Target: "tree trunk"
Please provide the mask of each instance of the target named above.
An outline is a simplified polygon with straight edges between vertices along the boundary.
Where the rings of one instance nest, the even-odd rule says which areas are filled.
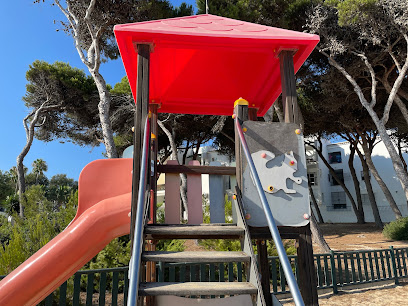
[[[364,136],[362,138],[361,136],[362,144],[362,149],[363,149],[366,162],[371,172],[379,185],[385,196],[389,204],[395,215],[396,219],[402,218],[402,215],[390,191],[387,186],[382,179],[377,170],[373,162],[371,156],[372,152],[372,148],[371,151],[368,146],[367,141]]]
[[[375,197],[370,180],[369,169],[365,159],[361,152],[357,149],[356,151],[358,154],[359,158],[360,158],[363,169],[364,182],[366,186],[367,192],[372,210],[374,218],[375,223],[381,230],[384,226],[383,223],[381,219]]]
[[[408,169],[407,164],[403,156],[403,153],[401,143],[401,138],[399,136],[395,136],[398,138],[397,143],[398,153],[400,157],[401,161],[403,164],[404,169],[407,173],[408,170],[406,169]]]
[[[41,112],[45,110],[51,109],[55,106],[45,107],[45,106],[48,101],[45,101],[39,108],[33,111],[23,119],[23,125],[25,130],[26,136],[26,143],[21,152],[17,157],[16,161],[17,165],[16,169],[17,171],[17,180],[19,200],[20,213],[19,214],[21,218],[24,218],[24,205],[26,201],[24,194],[25,192],[25,183],[24,166],[23,164],[25,156],[27,155],[30,149],[33,142],[34,134],[34,130],[37,123],[39,119]],[[31,117],[32,119],[29,125],[28,121]]]
[[[308,144],[315,149],[321,159],[328,169],[331,175],[342,188],[346,194],[350,201],[354,212],[356,216],[358,224],[359,223],[364,223],[364,220],[357,208],[355,201],[350,192],[343,182],[339,179],[335,173],[334,169],[331,167],[327,160],[323,155],[321,150],[322,144],[320,138],[317,140],[319,141],[320,149],[317,149],[317,148],[314,144],[310,143]]]
[[[190,146],[189,141],[187,141],[182,157],[182,164],[186,164],[186,162],[188,151]]]
[[[267,122],[273,122],[274,110],[274,106],[272,105],[267,111],[263,117],[266,123]]]
[[[25,191],[25,181],[24,168],[23,161],[31,146],[32,142],[32,139],[31,142],[26,144],[23,150],[18,156],[16,161],[17,163],[17,176],[18,174],[17,183],[18,187],[19,205],[20,213],[19,211],[19,216],[24,219],[24,211],[25,203],[26,203],[24,195]]]
[[[279,122],[284,122],[284,117],[282,109],[279,103],[280,99],[278,98],[273,105],[275,111],[278,117]]]
[[[350,142],[350,153],[349,157],[348,164],[353,181],[356,194],[357,204],[359,213],[361,216],[362,222],[360,223],[365,223],[365,219],[363,207],[359,180],[358,180],[354,166],[355,146],[354,148],[355,143]]]
[[[172,151],[171,156],[172,159],[178,161],[177,148],[175,141],[175,138],[174,131],[170,132],[159,119],[157,122],[160,127],[166,135],[168,137],[170,145]],[[180,192],[181,198],[184,211],[188,214],[188,210],[187,189],[187,178],[185,174],[181,173],[180,174],[181,181]]]
[[[403,68],[399,71],[399,75],[392,88],[389,94],[388,100],[381,119],[379,117],[377,113],[374,109],[376,102],[375,97],[372,97],[372,101],[370,104],[366,99],[362,90],[354,78],[341,66],[336,62],[334,58],[329,56],[326,52],[319,50],[319,51],[328,58],[330,64],[339,70],[350,83],[352,85],[355,92],[358,97],[361,104],[368,112],[376,127],[379,135],[384,143],[390,156],[396,174],[402,186],[407,201],[408,199],[408,174],[404,169],[403,165],[390,137],[387,132],[385,125],[387,123],[392,103],[387,103],[399,98],[396,95],[400,87],[402,82],[405,77],[406,69],[408,69],[408,62],[405,63]],[[375,90],[375,82],[372,85],[372,90]],[[372,79],[376,76],[372,75]],[[393,95],[395,99],[392,99]]]
[[[315,197],[314,194],[312,187],[310,183],[310,181],[308,181],[308,183],[309,193],[318,216],[319,222],[320,223],[324,223],[324,219],[323,218],[319,207]]]
[[[320,248],[323,252],[328,253],[332,250],[331,249],[327,243],[321,231],[320,232],[320,228],[317,223],[313,212],[312,210],[310,221],[310,227],[312,235],[312,239],[318,244]]]
[[[91,74],[93,77],[98,90],[100,100],[98,104],[99,117],[101,125],[104,142],[105,147],[108,158],[117,158],[118,156],[115,143],[114,142],[113,132],[110,119],[110,111],[111,97],[106,85],[104,78],[97,72],[90,70]]]
[[[407,173],[404,168],[400,158],[384,125],[377,124],[375,121],[380,136],[386,147],[392,161],[393,166],[397,176],[403,188],[406,200],[408,200],[408,177]]]

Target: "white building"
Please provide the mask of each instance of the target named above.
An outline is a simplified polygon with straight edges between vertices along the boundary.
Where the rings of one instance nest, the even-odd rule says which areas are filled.
[[[357,221],[350,202],[341,186],[335,181],[329,173],[329,171],[312,147],[307,146],[306,150],[307,158],[308,177],[310,181],[321,212],[325,222],[342,223],[353,223]],[[374,148],[372,156],[373,161],[380,175],[388,187],[403,216],[408,216],[406,200],[402,188],[393,168],[392,163],[387,150],[383,142],[379,142]],[[323,144],[322,153],[335,170],[338,177],[342,177],[345,184],[355,199],[355,190],[348,163],[350,151],[348,142],[341,142],[332,144],[326,140]],[[371,182],[381,218],[383,222],[389,222],[395,220],[395,216],[382,191],[375,179],[371,175]],[[362,166],[359,158],[356,153],[353,164],[360,182],[360,187],[366,222],[374,222],[373,215],[362,173]]]
[[[234,157],[229,157],[226,155],[220,154],[214,147],[208,146],[204,146],[199,149],[199,155],[201,159],[200,162],[201,165],[213,165],[218,163],[222,166],[228,166],[235,167],[236,163],[235,162]],[[223,176],[224,191],[227,193],[235,193],[234,189],[236,184],[236,176]],[[202,188],[203,194],[209,194],[209,176],[210,175],[206,174],[202,176]]]

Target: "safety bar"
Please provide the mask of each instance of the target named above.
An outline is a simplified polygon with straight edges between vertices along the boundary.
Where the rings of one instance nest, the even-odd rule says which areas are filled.
[[[269,228],[277,250],[279,258],[283,268],[290,290],[292,296],[296,305],[303,306],[304,304],[298,285],[295,278],[283,244],[277,227],[272,213],[267,200],[263,189],[256,169],[243,133],[241,125],[238,118],[235,119],[235,124],[244,153],[246,158],[259,195],[265,213]]]
[[[150,146],[150,121],[147,116],[144,131],[141,170],[139,184],[139,190],[135,223],[132,256],[130,262],[130,267],[129,276],[130,280],[129,287],[129,291],[127,305],[135,305],[138,298],[139,276],[140,269],[143,238],[143,234],[145,219],[145,213],[147,210],[147,206],[148,200],[144,203],[146,191],[147,173],[149,162],[148,162]],[[137,159],[137,156],[133,157]]]

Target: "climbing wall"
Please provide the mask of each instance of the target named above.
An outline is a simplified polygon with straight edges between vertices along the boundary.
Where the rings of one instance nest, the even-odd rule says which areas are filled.
[[[303,226],[309,223],[310,211],[305,152],[302,133],[296,124],[288,123],[269,123],[250,121],[246,121],[243,126],[244,134],[253,160],[265,194],[276,222],[278,226]],[[249,226],[258,227],[267,226],[267,222],[246,158],[242,156],[242,188],[245,217]]]

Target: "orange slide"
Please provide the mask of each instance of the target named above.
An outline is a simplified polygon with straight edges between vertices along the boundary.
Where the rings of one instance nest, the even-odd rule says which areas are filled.
[[[67,228],[27,260],[0,282],[0,305],[34,305],[38,303],[50,294],[106,246],[113,239],[128,234],[130,227],[130,213],[132,170],[132,159],[110,159],[108,160],[98,160],[90,163],[82,171],[79,180],[79,197],[77,214]]]

